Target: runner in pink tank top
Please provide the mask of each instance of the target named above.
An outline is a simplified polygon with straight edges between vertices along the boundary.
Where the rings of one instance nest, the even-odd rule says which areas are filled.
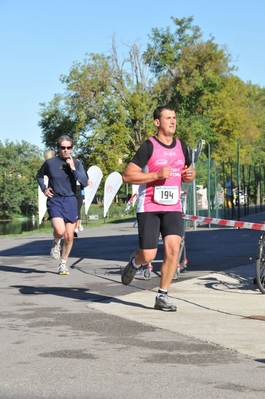
[[[176,127],[176,115],[174,109],[168,106],[159,106],[154,112],[154,123],[157,129],[157,134],[144,142],[140,147],[126,169],[123,175],[123,182],[139,185],[139,196],[137,210],[137,215],[139,247],[131,256],[127,265],[122,272],[121,280],[124,285],[128,285],[133,279],[138,268],[153,261],[156,257],[159,235],[161,234],[164,245],[164,257],[161,268],[160,286],[155,301],[154,309],[170,311],[177,311],[176,306],[168,301],[168,291],[176,270],[180,245],[184,227],[182,218],[180,196],[182,181],[188,183],[193,181],[196,176],[196,172],[191,164],[188,149],[185,143],[174,138]]]
[[[146,173],[159,171],[163,165],[170,166],[170,176],[165,179],[144,184],[141,184],[139,188],[139,194],[137,212],[159,212],[163,211],[168,212],[178,211],[181,212],[181,202],[180,198],[181,184],[182,183],[181,176],[182,171],[185,165],[185,157],[182,150],[181,144],[179,140],[174,140],[174,147],[169,149],[162,146],[156,138],[149,138],[149,139],[153,145],[153,151],[151,156],[147,163],[146,167],[142,170]]]

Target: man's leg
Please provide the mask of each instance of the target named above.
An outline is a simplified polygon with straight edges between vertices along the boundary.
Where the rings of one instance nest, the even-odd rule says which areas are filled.
[[[67,267],[66,263],[73,245],[73,241],[74,233],[75,223],[71,223],[69,222],[65,224],[64,242],[62,250],[61,260],[59,265],[58,272],[61,275],[68,275],[69,273],[68,267]]]
[[[130,284],[141,265],[148,264],[155,258],[157,251],[158,240],[159,236],[159,232],[160,220],[158,215],[154,213],[138,213],[137,216],[138,231],[139,245],[140,248],[148,248],[146,249],[139,249],[132,254],[126,267],[123,269],[121,279],[123,284],[126,285]]]
[[[71,223],[69,222],[65,224],[64,243],[62,250],[62,260],[66,262],[68,258],[71,251],[73,245],[74,231],[75,227],[75,223]]]
[[[141,265],[148,264],[155,258],[157,252],[157,248],[153,249],[151,249],[145,250],[139,249],[132,254],[126,267],[123,269],[121,279],[123,284],[126,285],[130,284],[131,282],[134,278],[137,271],[141,266]]]
[[[161,310],[172,311],[176,311],[177,309],[175,305],[169,302],[168,293],[169,288],[176,271],[178,265],[178,261],[181,241],[184,233],[184,224],[181,212],[167,212],[162,216],[161,221],[161,233],[163,238],[164,248],[164,258],[161,267],[161,271],[160,286],[156,297],[155,304],[155,309]]]
[[[62,237],[64,237],[65,232],[66,228],[65,223],[63,219],[58,217],[56,217],[52,219],[53,230],[53,234],[55,242],[56,242],[60,241]]]
[[[64,235],[65,231],[65,224],[63,219],[59,217],[54,217],[56,218],[52,218],[53,232],[54,240],[53,245],[50,252],[50,256],[54,259],[56,260],[60,259],[61,244],[60,246],[61,239]]]
[[[181,237],[177,235],[169,235],[164,238],[164,258],[163,262],[161,266],[161,271],[160,286],[155,300],[155,304],[154,308],[158,310],[169,311],[176,311],[177,307],[173,304],[169,302],[168,295],[168,291],[176,270],[178,263],[179,252],[181,240]]]
[[[157,248],[153,248],[155,249],[139,249],[134,253],[135,265],[139,266],[151,263],[155,258],[157,253]]]
[[[164,258],[163,262],[161,266],[161,271],[160,288],[167,291],[169,288],[173,278],[176,272],[176,268],[178,264],[179,251],[181,242],[181,237],[177,235],[169,235],[164,238]]]

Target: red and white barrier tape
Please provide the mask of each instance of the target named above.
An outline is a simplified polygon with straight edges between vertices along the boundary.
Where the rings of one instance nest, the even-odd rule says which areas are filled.
[[[184,220],[197,221],[206,224],[215,224],[223,226],[233,227],[249,229],[260,230],[265,230],[265,224],[255,223],[246,222],[242,221],[237,221],[222,219],[206,217],[197,216],[193,215],[185,215],[185,214],[182,216]]]

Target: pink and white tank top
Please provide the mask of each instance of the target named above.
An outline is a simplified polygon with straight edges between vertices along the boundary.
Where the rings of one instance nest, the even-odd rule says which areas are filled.
[[[143,169],[145,173],[158,171],[166,166],[171,166],[171,174],[169,178],[155,181],[151,183],[141,184],[139,187],[139,194],[137,212],[145,212],[182,211],[180,195],[182,182],[181,176],[181,172],[185,165],[185,157],[183,153],[181,144],[179,140],[176,140],[176,144],[174,148],[167,148],[159,143],[152,137],[149,138],[153,145],[153,151],[152,155]]]

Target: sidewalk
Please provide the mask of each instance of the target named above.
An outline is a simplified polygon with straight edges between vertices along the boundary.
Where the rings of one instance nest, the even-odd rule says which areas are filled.
[[[216,344],[221,346],[258,359],[265,359],[265,350],[264,341],[260,338],[265,336],[265,298],[252,283],[253,264],[239,268],[232,269],[227,272],[206,274],[198,278],[173,283],[170,290],[170,300],[178,306],[178,311],[174,313],[158,312],[153,310],[155,291],[146,290],[99,302],[91,302],[87,306],[105,313],[122,317],[141,323],[142,322],[155,327],[161,328],[206,342]],[[130,305],[130,310],[128,313],[128,305]]]

